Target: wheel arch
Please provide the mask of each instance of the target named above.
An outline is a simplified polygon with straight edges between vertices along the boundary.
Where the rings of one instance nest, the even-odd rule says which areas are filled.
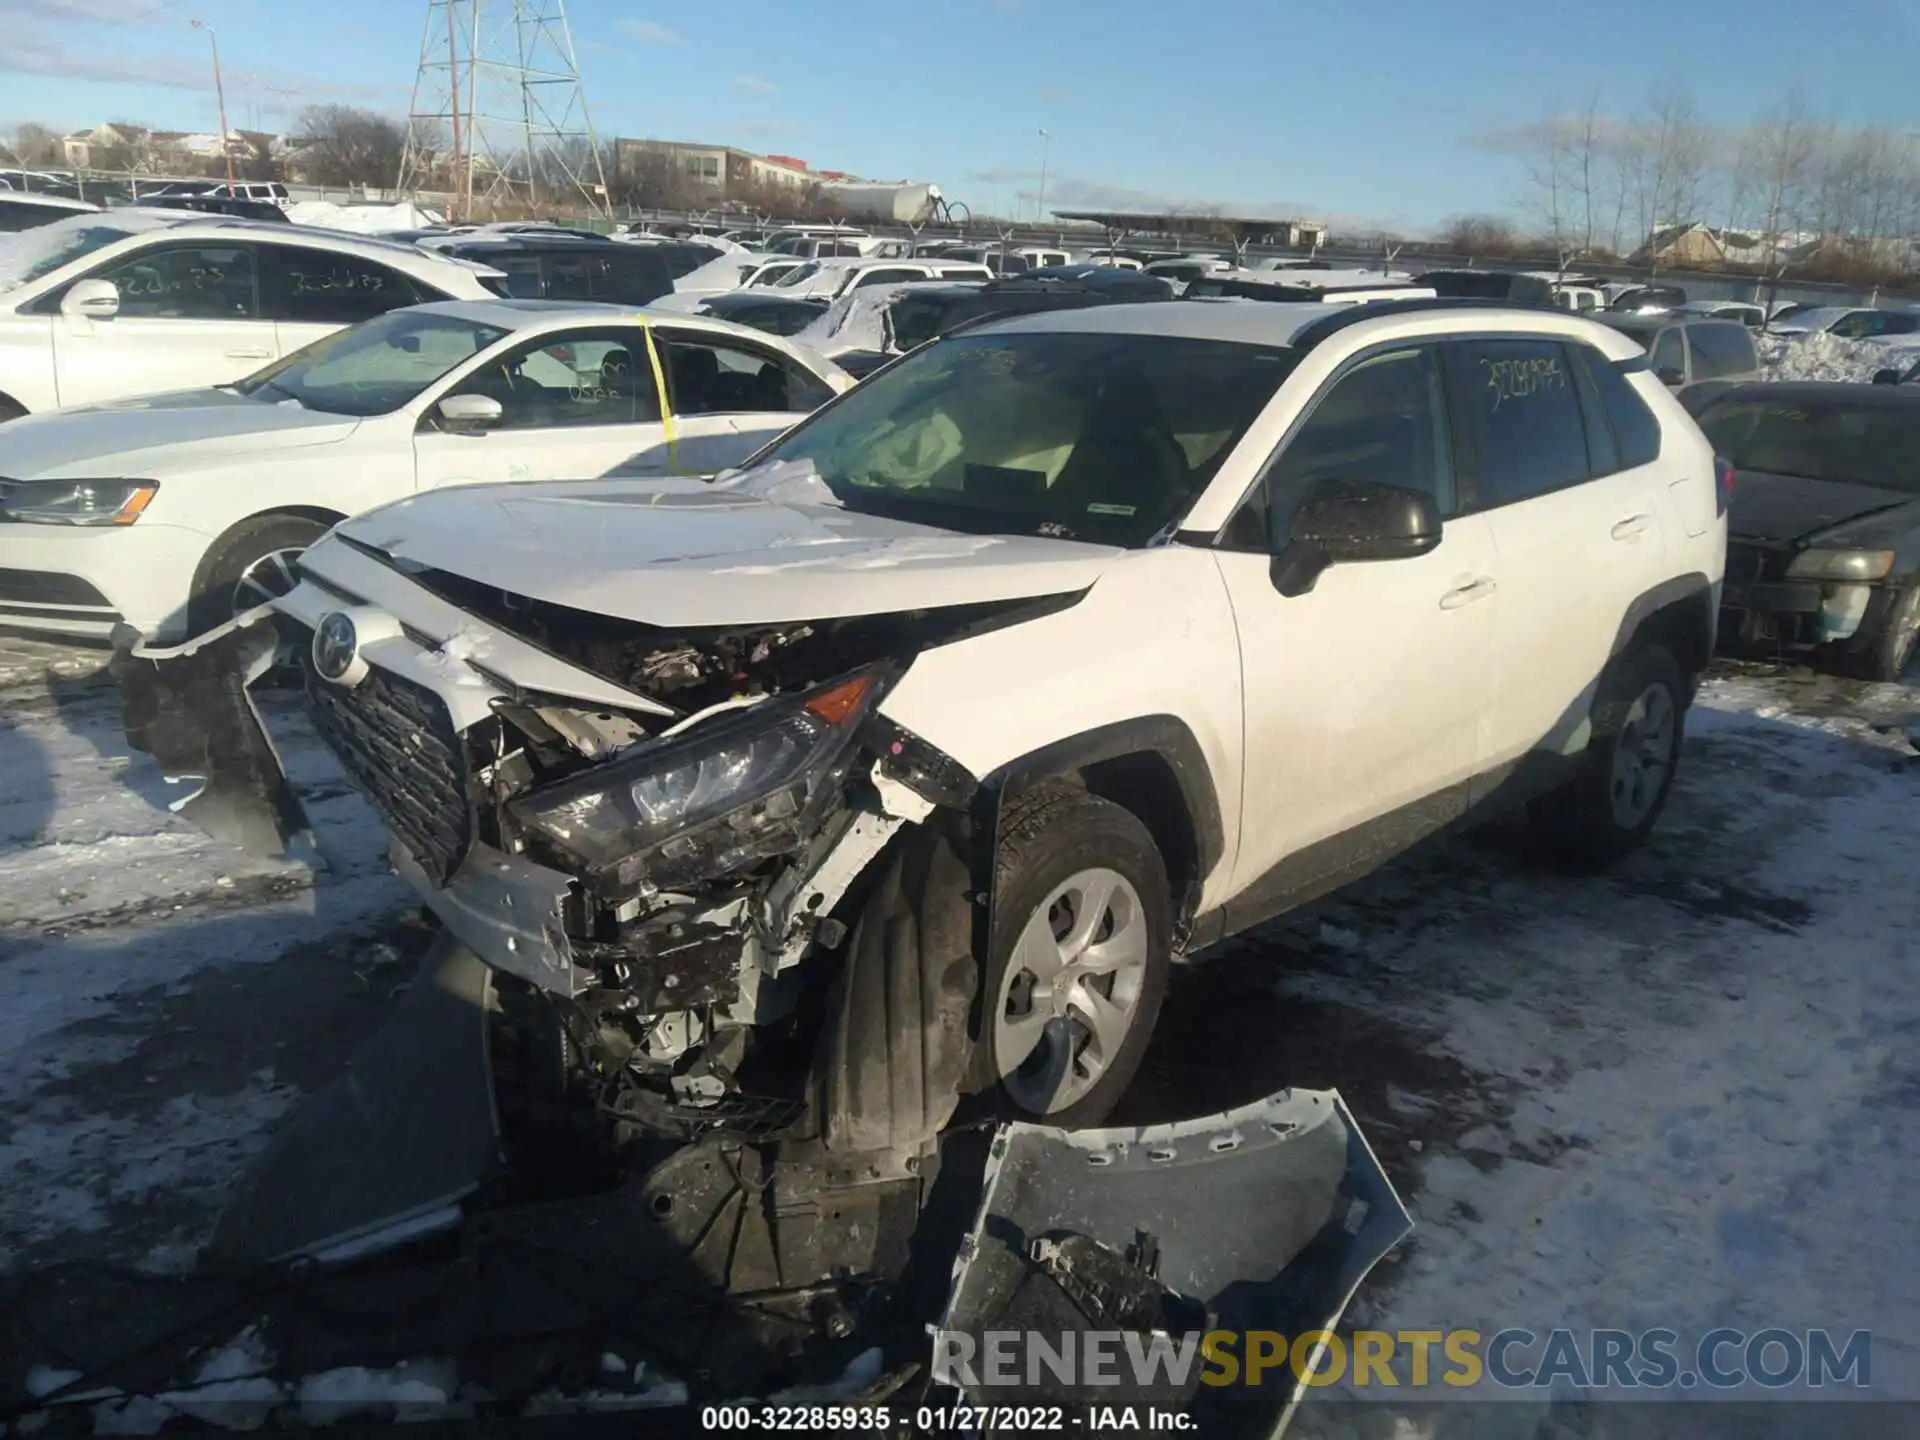
[[[1719,587],[1703,573],[1695,572],[1670,578],[1640,595],[1627,609],[1613,643],[1611,655],[1616,657],[1639,643],[1650,641],[1664,646],[1678,659],[1691,680],[1703,672],[1713,653],[1717,639]]]
[[[285,517],[305,519],[330,528],[348,518],[346,514],[323,507],[300,505],[273,506],[250,514],[233,521],[210,541],[195,571],[192,593],[197,594],[204,589],[209,577],[209,571],[224,542],[239,527],[259,520]]]
[[[1224,855],[1224,823],[1217,789],[1199,742],[1185,721],[1168,713],[1130,718],[1059,739],[1002,765],[982,778],[971,805],[972,871],[975,898],[975,951],[981,958],[989,954],[995,884],[994,869],[1003,806],[1042,783],[1065,780],[1126,809],[1146,827],[1166,864],[1178,926],[1183,935],[1195,911],[1202,884]]]

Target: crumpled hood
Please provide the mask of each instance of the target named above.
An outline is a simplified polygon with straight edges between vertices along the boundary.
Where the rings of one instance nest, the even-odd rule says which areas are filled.
[[[1864,485],[1807,479],[1742,470],[1737,473],[1729,517],[1729,532],[1734,539],[1749,538],[1772,543],[1839,539],[1842,533],[1903,530],[1920,523],[1920,498],[1909,492]]]
[[[425,567],[483,581],[513,594],[659,627],[710,628],[868,615],[1069,593],[1088,588],[1119,551],[1113,547],[1037,537],[977,536],[842,509],[817,479],[762,475],[719,480],[606,480],[464,487],[404,499],[344,523],[335,534],[382,553],[403,570]]]
[[[13,479],[103,477],[163,478],[174,467],[201,469],[225,455],[335,443],[354,432],[357,418],[304,409],[297,405],[263,403],[229,391],[206,388],[158,394],[113,403],[71,408],[18,418],[0,428],[0,475]]]

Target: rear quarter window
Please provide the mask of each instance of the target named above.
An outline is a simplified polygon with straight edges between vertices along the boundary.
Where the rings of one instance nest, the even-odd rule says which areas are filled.
[[[1612,361],[1597,351],[1583,347],[1588,369],[1594,381],[1617,447],[1619,464],[1624,468],[1632,468],[1651,463],[1658,458],[1661,446],[1661,428],[1651,410]]]

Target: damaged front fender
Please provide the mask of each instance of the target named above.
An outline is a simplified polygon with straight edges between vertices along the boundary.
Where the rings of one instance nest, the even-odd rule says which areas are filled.
[[[216,838],[261,854],[285,854],[309,834],[309,825],[249,689],[275,665],[281,640],[272,605],[264,605],[177,647],[148,647],[129,627],[116,630],[110,670],[121,692],[124,723],[130,745],[158,761],[169,784],[199,783],[197,789],[168,806]]]

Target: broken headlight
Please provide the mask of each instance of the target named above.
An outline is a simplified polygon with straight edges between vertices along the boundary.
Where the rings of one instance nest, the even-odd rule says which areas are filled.
[[[657,883],[700,874],[722,874],[796,844],[796,825],[836,776],[854,733],[883,688],[880,672],[872,669],[794,697],[769,700],[521,797],[507,805],[508,814],[522,827],[586,871],[631,884],[647,878]]]

